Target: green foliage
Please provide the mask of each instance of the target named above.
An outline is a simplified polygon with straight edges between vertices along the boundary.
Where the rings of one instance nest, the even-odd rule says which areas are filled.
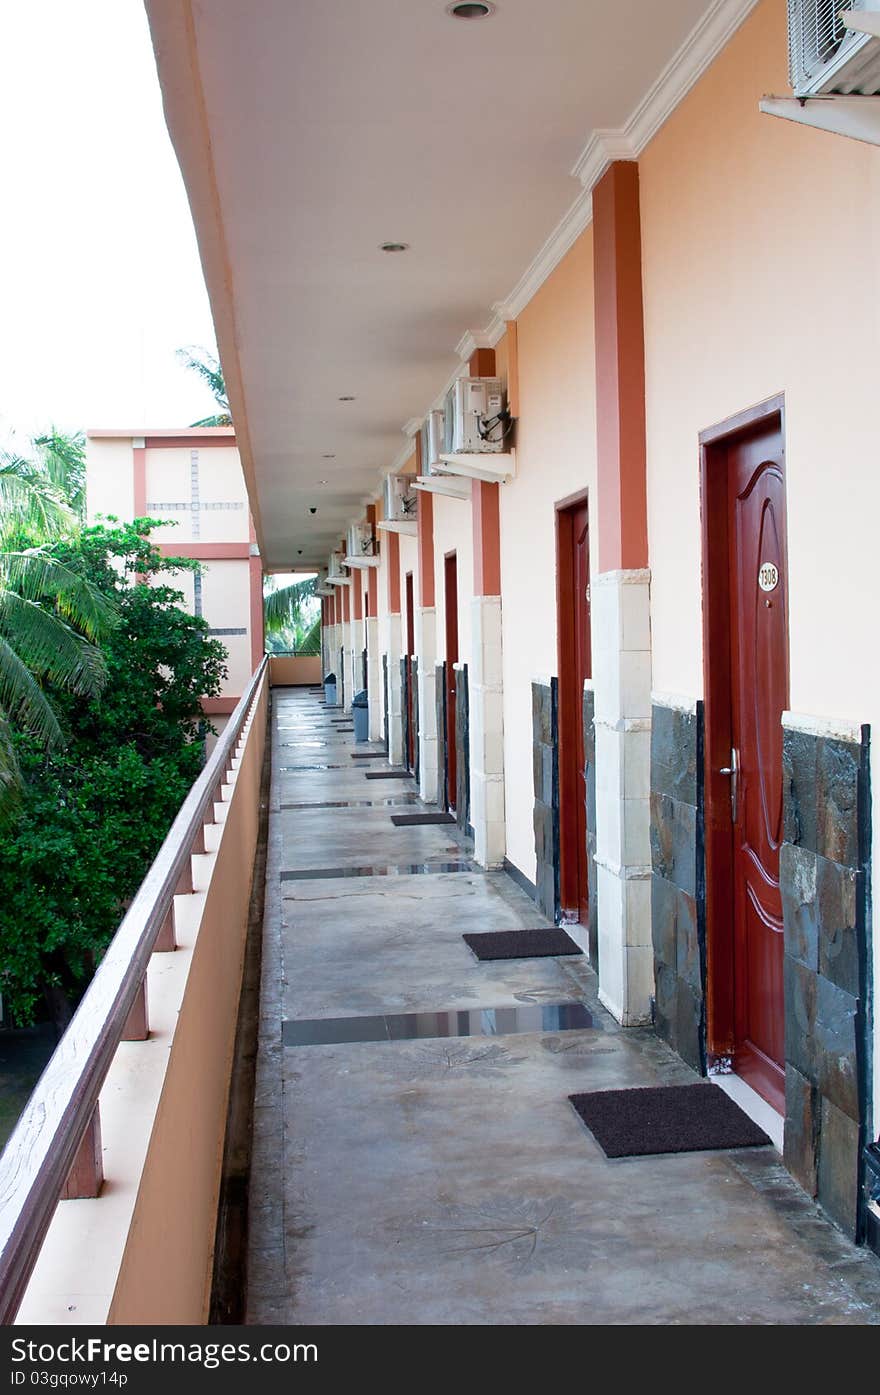
[[[278,586],[271,573],[264,580],[264,620],[268,652],[320,653],[320,620],[319,605],[315,592],[317,577],[309,577],[282,587]]]
[[[61,431],[53,425],[45,433],[32,438],[32,445],[40,467],[51,484],[60,491],[77,520],[84,521],[86,502],[86,459],[85,438],[82,432],[70,434]]]
[[[0,460],[0,729],[0,822],[8,820],[22,790],[13,738],[15,731],[26,732],[47,751],[63,743],[63,734],[45,684],[80,695],[98,695],[106,679],[106,668],[97,642],[114,627],[117,618],[113,598],[99,593],[88,574],[65,565],[57,553],[57,538],[75,527],[74,515],[63,498],[60,467],[57,481],[50,479],[49,465],[6,454]],[[55,432],[53,450],[59,453],[64,438]]]
[[[19,732],[12,741],[24,788],[16,819],[0,844],[0,990],[19,1025],[33,1021],[41,1002],[60,993],[72,1000],[80,994],[150,864],[203,762],[205,730],[200,697],[217,695],[224,672],[224,646],[209,637],[207,624],[180,608],[181,594],[167,582],[173,571],[197,567],[190,561],[162,558],[149,542],[150,520],[135,520],[134,524],[84,529],[76,539],[55,546],[56,562],[79,578],[88,577],[97,593],[118,613],[118,623],[103,639],[102,650],[107,679],[103,692],[77,693],[46,683],[65,743],[46,752],[33,737]]]

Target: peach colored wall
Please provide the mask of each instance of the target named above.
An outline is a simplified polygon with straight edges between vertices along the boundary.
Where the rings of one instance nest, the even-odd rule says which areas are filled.
[[[269,664],[271,686],[300,685],[309,685],[320,684],[323,676],[320,656],[308,657],[280,655],[272,655]]]
[[[245,487],[238,452],[235,447],[201,447],[199,451],[199,498],[202,503],[238,504],[238,508],[201,508],[198,517],[198,542],[246,542],[249,538],[249,517]],[[182,447],[150,448],[146,451],[147,503],[189,503],[191,496],[191,466],[190,449]],[[158,542],[184,543],[194,540],[191,513],[187,510],[149,510],[154,516],[168,520],[167,525],[154,531],[153,538]]]
[[[436,657],[439,662],[446,657],[445,554],[455,550],[457,557],[459,661],[470,662],[471,628],[471,603],[473,596],[472,508],[469,501],[463,501],[439,495],[434,495],[434,538],[436,633]]]
[[[516,441],[517,476],[500,490],[507,857],[532,880],[535,874],[533,805],[531,680],[557,673],[555,516],[554,502],[595,484],[595,382],[593,320],[592,228],[587,228],[521,314],[518,321],[520,409]]]
[[[113,515],[124,520],[130,520],[134,515],[133,474],[133,454],[131,438],[115,439],[87,439],[86,445],[87,463],[87,514],[89,523],[95,523],[99,516]]]
[[[761,94],[787,92],[785,5],[764,0],[641,156],[641,189],[647,385],[647,435],[654,689],[699,696],[703,691],[698,431],[771,395],[785,392],[790,615],[791,707],[806,714],[880,724],[880,659],[876,643],[876,521],[880,513],[877,455],[877,366],[880,361],[880,149],[758,113]],[[874,810],[874,829],[880,829],[880,803]]]
[[[229,1088],[259,815],[259,793],[265,743],[268,686],[264,681],[253,725],[236,781],[208,891],[135,1208],[107,1324],[205,1324],[209,1308],[215,1232]]]

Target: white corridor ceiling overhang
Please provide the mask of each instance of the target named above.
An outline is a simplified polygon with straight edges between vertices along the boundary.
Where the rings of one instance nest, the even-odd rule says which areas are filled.
[[[168,122],[190,198],[264,564],[270,569],[320,563],[405,448],[404,423],[424,414],[458,365],[456,346],[467,332],[484,328],[509,297],[580,196],[577,175],[614,148],[613,138],[655,115],[646,107],[661,85],[682,90],[713,51],[752,6],[750,0],[498,0],[495,15],[480,21],[453,19],[438,0],[146,0]],[[568,220],[574,229],[583,222],[584,195]],[[405,252],[383,253],[387,240],[409,244]]]

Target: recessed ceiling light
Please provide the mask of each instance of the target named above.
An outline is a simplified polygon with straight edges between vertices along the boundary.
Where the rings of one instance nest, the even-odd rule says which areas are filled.
[[[319,485],[326,485],[328,484],[328,480],[324,479],[320,480],[319,481]]]
[[[490,16],[495,12],[496,6],[488,0],[482,0],[478,3],[472,3],[468,0],[460,0],[460,2],[447,5],[447,13],[455,18],[467,20],[482,19]]]
[[[388,241],[380,244],[380,250],[387,253],[400,253],[409,250],[410,244],[399,242]]]
[[[351,395],[343,395],[338,398],[339,402],[350,402],[356,400],[355,396]]]

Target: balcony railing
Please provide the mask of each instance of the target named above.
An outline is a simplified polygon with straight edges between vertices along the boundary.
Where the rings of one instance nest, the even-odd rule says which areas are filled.
[[[200,776],[189,793],[63,1037],[50,1060],[0,1158],[0,1323],[14,1321],[60,1199],[100,1196],[103,1174],[99,1097],[121,1041],[145,1041],[150,1036],[147,973],[153,954],[175,950],[181,900],[194,894],[192,855],[206,854],[206,825],[222,822],[234,799],[243,761],[248,761],[248,799],[256,806],[265,730],[267,658],[263,660],[223,731]],[[247,873],[247,847],[256,837],[256,808],[246,811],[225,856],[237,860],[230,874],[240,882]],[[248,887],[231,898],[223,885],[217,891],[229,916],[241,921],[241,905],[247,903]],[[237,992],[233,967],[223,999],[226,1015],[234,1018]],[[218,1101],[211,1127],[226,1104],[221,1082],[213,1091]],[[221,831],[211,877],[213,882],[225,850]],[[222,1050],[234,1029],[234,1022],[222,1024]],[[218,1150],[217,1139],[209,1140],[206,1155]],[[229,959],[233,940],[220,951]],[[206,1037],[203,1049],[210,1052],[214,1044]]]

